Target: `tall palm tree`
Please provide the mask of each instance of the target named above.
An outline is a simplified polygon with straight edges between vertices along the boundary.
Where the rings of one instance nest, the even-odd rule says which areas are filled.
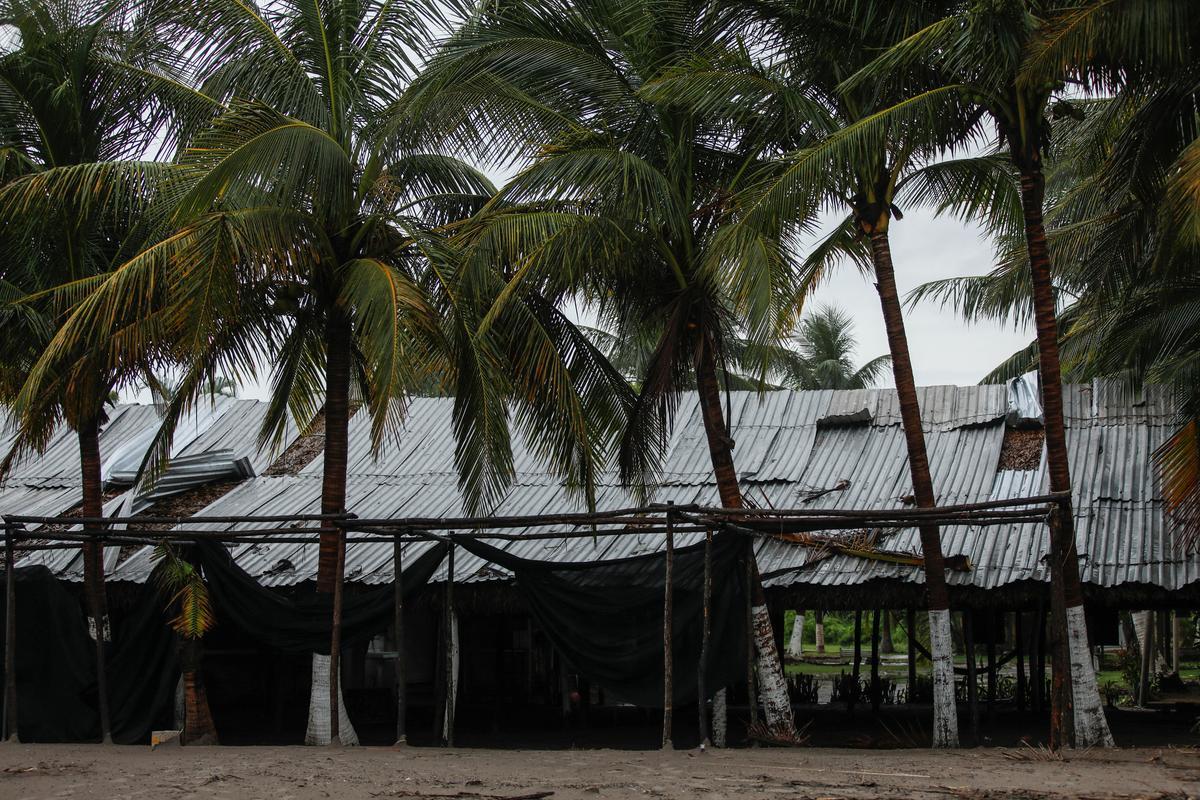
[[[855,368],[852,357],[857,344],[853,331],[853,319],[843,310],[827,304],[802,318],[799,330],[794,339],[799,356],[795,361],[796,371],[787,370],[785,384],[797,389],[864,389],[877,384],[890,365],[891,355],[881,355]]]
[[[1041,379],[1050,487],[1053,492],[1070,493],[1071,482],[1063,414],[1062,374],[1058,340],[1059,329],[1051,257],[1044,224],[1045,191],[1044,152],[1052,131],[1052,117],[1071,113],[1071,95],[1065,83],[1097,64],[1114,75],[1145,57],[1176,53],[1178,23],[1187,23],[1188,2],[1133,0],[1085,3],[1044,0],[972,0],[958,4],[950,13],[904,40],[854,78],[864,84],[879,80],[904,65],[918,63],[936,66],[964,88],[964,96],[992,122],[1018,173]],[[1051,524],[1052,608],[1056,626],[1051,732],[1052,747],[1070,743],[1080,747],[1113,745],[1089,656],[1073,515],[1068,497]],[[1118,63],[1108,59],[1123,53],[1136,57]],[[1100,48],[1082,48],[1088,39]]]
[[[824,206],[847,214],[807,256],[801,288],[809,292],[840,259],[847,257],[872,271],[888,336],[891,366],[897,390],[916,504],[924,508],[936,503],[889,239],[890,224],[903,216],[897,206],[905,192],[920,203],[960,197],[990,165],[977,159],[930,163],[956,136],[953,124],[962,116],[955,92],[939,87],[933,71],[916,69],[882,81],[850,87],[844,82],[878,54],[945,10],[937,2],[839,3],[835,14],[825,2],[752,3],[763,21],[766,61],[759,61],[744,49],[663,82],[660,92],[695,103],[705,114],[720,114],[728,107],[753,117],[752,135],[763,140],[758,146],[776,151],[780,156],[755,174],[739,200],[734,230],[757,230],[774,225],[776,219],[812,220]],[[953,747],[958,745],[948,593],[938,527],[920,527],[934,660],[934,746]],[[917,101],[907,101],[904,92],[915,87],[929,88]]]
[[[647,443],[694,380],[720,501],[728,509],[744,506],[733,458],[734,443],[722,405],[721,371],[737,338],[767,345],[779,341],[796,319],[791,266],[785,244],[790,225],[740,239],[726,235],[729,201],[744,176],[752,172],[761,154],[739,141],[725,120],[708,118],[651,93],[655,81],[709,49],[721,47],[734,22],[722,4],[684,0],[616,0],[571,2],[495,2],[451,37],[406,102],[404,112],[423,121],[433,135],[496,161],[518,157],[527,164],[459,237],[466,258],[473,263],[511,263],[510,287],[532,287],[554,301],[579,300],[595,309],[603,328],[628,341],[647,341],[638,399],[621,449],[621,467],[628,480],[655,470]],[[754,603],[756,651],[767,721],[776,736],[793,737],[795,727],[760,586]]]
[[[111,391],[149,374],[151,353],[107,363],[85,339],[63,352],[61,360],[32,383],[27,378],[44,349],[66,319],[71,300],[92,286],[113,262],[143,242],[144,212],[167,165],[141,160],[157,144],[170,144],[180,130],[171,115],[196,107],[194,94],[174,76],[172,54],[139,4],[96,0],[4,0],[0,6],[10,46],[0,57],[0,149],[6,183],[0,191],[0,236],[6,257],[0,268],[6,334],[0,344],[0,393],[13,410],[18,435],[0,470],[27,452],[42,450],[63,421],[76,433],[79,443],[83,517],[98,518],[104,515],[99,437]],[[101,739],[111,741],[104,652],[107,627],[102,548],[94,541],[83,545],[85,586],[96,645]]]
[[[330,516],[345,512],[349,417],[359,403],[370,416],[374,446],[399,433],[406,395],[435,381],[452,391],[460,484],[473,510],[495,502],[512,472],[509,420],[589,499],[595,471],[633,398],[628,385],[553,307],[524,295],[484,323],[478,307],[502,285],[492,265],[462,270],[445,233],[481,206],[495,191],[484,175],[456,158],[411,148],[403,130],[381,124],[412,73],[407,54],[423,51],[440,20],[438,8],[417,3],[279,2],[262,8],[237,0],[201,0],[168,10],[161,23],[183,53],[203,95],[221,102],[221,111],[182,151],[157,215],[152,243],[117,266],[81,303],[39,363],[40,370],[96,331],[119,332],[123,350],[110,350],[113,362],[167,340],[184,367],[148,469],[163,462],[173,425],[219,375],[240,379],[270,362],[273,390],[261,434],[262,444],[278,443],[290,416],[304,426],[323,410],[325,423],[321,512]],[[340,633],[335,609],[330,656],[313,656],[314,685],[328,674],[329,697],[312,697],[308,742],[353,743],[357,738],[340,701]],[[317,589],[340,596],[344,570],[345,534],[328,522],[321,533]]]

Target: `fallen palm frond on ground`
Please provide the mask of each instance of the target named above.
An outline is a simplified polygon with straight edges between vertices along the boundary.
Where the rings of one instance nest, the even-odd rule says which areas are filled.
[[[750,724],[747,729],[747,736],[749,740],[763,744],[774,746],[795,747],[808,746],[810,739],[806,732],[811,725],[811,719],[808,723],[793,730],[778,728],[772,728],[762,721]]]

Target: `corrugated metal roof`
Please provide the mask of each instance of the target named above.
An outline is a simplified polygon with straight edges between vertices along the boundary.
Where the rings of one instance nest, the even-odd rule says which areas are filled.
[[[737,393],[731,396],[735,461],[748,499],[760,507],[832,509],[903,508],[912,488],[894,391],[887,390]],[[1151,451],[1170,434],[1169,396],[1157,389],[1127,409],[1120,406],[1106,386],[1068,387],[1069,437],[1084,580],[1109,587],[1126,582],[1153,583],[1172,590],[1200,579],[1200,555],[1184,555],[1171,548],[1149,462]],[[465,515],[453,460],[452,399],[414,398],[398,436],[373,453],[366,416],[352,419],[347,507],[363,518],[441,517]],[[1041,494],[1046,490],[1045,464],[1029,471],[997,471],[1007,409],[1006,387],[926,387],[921,393],[926,440],[939,504],[956,504]],[[1029,524],[993,527],[954,526],[943,529],[944,553],[967,555],[975,569],[949,574],[951,584],[990,588],[1021,580],[1045,580],[1046,526]],[[921,583],[921,569],[837,555],[808,565],[808,549],[764,540],[757,545],[760,568],[769,587],[801,582],[830,585],[887,578]],[[686,396],[679,409],[656,501],[713,505],[718,503],[696,399]],[[245,482],[204,510],[201,515],[297,514],[319,509],[321,461],[318,457],[297,476],[256,477]],[[516,480],[493,511],[501,515],[525,515],[586,510],[582,498],[570,495],[539,463],[535,452],[515,435]],[[661,550],[662,535],[491,542],[524,558],[552,561],[607,560]],[[234,552],[239,563],[266,585],[291,585],[316,577],[316,545],[244,544]],[[347,578],[368,584],[391,581],[391,542],[351,545],[347,557]],[[242,406],[227,430],[215,424],[184,452],[232,445],[257,417]],[[504,577],[504,573],[460,549],[455,581],[483,581]],[[597,508],[616,508],[636,504],[611,473],[605,473],[597,490]],[[113,580],[145,580],[149,572],[148,554],[139,553],[115,569]],[[908,528],[885,538],[888,549],[920,553],[919,534]],[[832,488],[845,479],[849,486],[811,499],[811,493]],[[680,536],[679,547],[698,540],[699,536]],[[447,577],[444,564],[433,579]]]

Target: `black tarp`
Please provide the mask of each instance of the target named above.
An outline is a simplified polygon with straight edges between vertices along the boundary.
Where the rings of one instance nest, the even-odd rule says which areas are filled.
[[[100,736],[95,671],[95,644],[88,632],[88,622],[78,598],[45,567],[16,569],[16,664],[18,691],[18,729],[22,742],[60,742],[98,740]],[[120,744],[142,741],[161,714],[168,709],[176,674],[175,638],[163,619],[161,601],[151,586],[137,587],[131,610],[113,623],[113,640],[106,646],[113,740]],[[3,632],[5,616],[0,612],[0,654],[6,644]],[[0,591],[0,610],[8,597]],[[4,664],[0,659],[0,681]]]
[[[541,562],[516,557],[481,541],[463,539],[458,542],[466,550],[513,572],[520,590],[527,596],[532,614],[556,648],[574,669],[622,700],[646,707],[662,707],[663,693],[665,554],[659,553],[603,562]],[[749,552],[747,540],[734,534],[715,535],[712,550],[711,634],[705,686],[709,694],[726,685],[744,681],[746,673],[747,559]],[[704,543],[676,550],[674,562],[673,623],[674,702],[682,704],[696,700],[702,634]]]
[[[18,718],[19,737],[26,742],[65,742],[99,740],[94,646],[80,600],[44,566],[16,569]],[[130,610],[113,621],[113,641],[106,647],[113,741],[124,744],[145,741],[154,725],[170,723],[178,671],[176,638],[167,623],[166,602],[152,580],[137,587]],[[262,586],[235,564],[223,545],[201,541],[195,550],[211,593],[217,624],[236,626],[265,645],[287,651],[329,652],[332,595],[312,593],[291,598]],[[394,591],[391,583],[344,596],[343,641],[347,646],[385,630],[394,620]],[[445,554],[445,545],[437,545],[406,564],[403,576],[406,598],[422,590]],[[0,578],[0,687],[3,679],[4,582]]]
[[[330,644],[330,622],[332,615],[332,594],[311,592],[289,597],[260,584],[233,561],[229,551],[218,543],[200,542],[195,549],[211,595],[218,624],[235,626],[264,646],[288,652],[317,652],[328,655]],[[347,646],[369,638],[386,629],[394,621],[394,586],[389,583],[343,594],[342,643]],[[445,545],[439,544],[412,559],[406,559],[402,578],[406,600],[422,590],[445,556]]]

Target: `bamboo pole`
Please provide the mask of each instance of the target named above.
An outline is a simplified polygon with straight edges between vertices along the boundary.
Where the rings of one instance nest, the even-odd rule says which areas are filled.
[[[917,680],[916,614],[914,608],[907,608],[906,613],[907,661],[908,673],[908,700],[910,704],[915,702],[915,691]]]
[[[978,695],[975,652],[975,643],[973,619],[973,610],[967,609],[962,612],[966,657],[968,702],[972,733],[975,745],[979,746],[980,741]]]
[[[444,596],[445,660],[444,668],[445,698],[442,742],[444,746],[454,747],[454,696],[455,692],[453,654],[453,614],[455,566],[455,544],[451,542],[448,548],[448,573]]]
[[[105,614],[97,603],[90,603],[95,641],[95,656],[98,697],[98,710],[102,744],[112,744],[110,708],[109,704],[105,644]],[[98,572],[94,580],[99,585],[88,588],[93,597],[103,597],[105,592],[105,577],[103,548],[101,544],[102,537],[93,531],[88,531],[85,524],[84,533],[90,536],[100,549]]]
[[[340,668],[341,630],[344,584],[345,548],[345,533],[339,530],[335,532],[337,537],[336,552],[336,565],[334,581],[329,671],[330,675],[329,699],[330,715],[330,746],[341,746],[340,731]]]
[[[15,743],[19,741],[16,675],[16,610],[14,534],[9,526],[5,524],[5,577],[6,581],[5,638],[4,732],[4,741]]]
[[[1026,711],[1026,699],[1027,685],[1025,665],[1025,645],[1023,631],[1023,612],[1019,610],[1015,613],[1014,626],[1014,645],[1016,656],[1016,698],[1018,711],[1022,712]]]
[[[403,564],[402,543],[397,540],[393,546],[394,590],[394,630],[396,653],[394,668],[396,687],[396,709],[397,717],[395,746],[407,745],[406,723],[407,705],[407,682],[404,613]]]
[[[664,591],[663,635],[663,661],[664,669],[662,737],[662,749],[669,749],[672,743],[673,689],[673,604],[674,538],[672,527],[673,515],[670,509],[666,513],[666,533]]]
[[[987,667],[987,693],[986,709],[989,726],[994,722],[996,694],[997,688],[996,640],[1001,624],[999,612],[993,611],[990,616],[990,629],[986,647]]]
[[[880,656],[879,650],[880,640],[880,621],[881,612],[877,609],[873,611],[872,625],[871,648],[871,705],[873,714],[878,714],[880,707],[879,662]]]
[[[755,645],[754,634],[753,601],[754,564],[752,552],[747,548],[747,556],[745,568],[746,605],[745,603],[747,655],[747,691],[750,725],[756,727],[758,718],[757,697],[755,677]]]
[[[712,553],[713,536],[711,528],[706,531],[704,554],[704,570],[702,608],[702,638],[697,680],[698,690],[698,708],[701,749],[704,750],[711,746],[711,742],[707,714],[707,665],[711,632]]]
[[[862,611],[856,609],[854,620],[854,650],[852,670],[853,685],[848,697],[848,710],[852,712],[855,707],[859,691],[860,683],[861,655]]]
[[[1039,600],[1037,615],[1037,658],[1035,688],[1036,708],[1039,713],[1045,713],[1047,700],[1046,693],[1046,613],[1044,600]]]

